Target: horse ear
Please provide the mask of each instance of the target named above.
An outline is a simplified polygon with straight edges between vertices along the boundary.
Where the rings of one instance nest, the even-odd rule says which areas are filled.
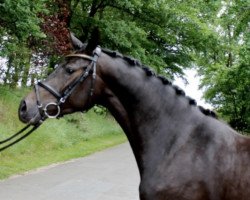
[[[72,45],[75,50],[79,50],[83,48],[84,46],[84,44],[76,37],[75,36],[72,32],[70,32],[70,36]]]
[[[98,28],[96,27],[95,27],[92,32],[91,35],[91,36],[88,42],[87,46],[85,50],[87,54],[92,54],[96,47],[99,45],[100,41],[100,32]]]

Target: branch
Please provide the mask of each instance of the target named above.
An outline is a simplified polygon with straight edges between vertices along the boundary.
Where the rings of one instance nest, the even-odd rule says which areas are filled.
[[[97,13],[99,9],[104,9],[105,8],[107,4],[103,3],[106,1],[104,0],[102,0],[98,5],[98,1],[97,3],[98,0],[93,0],[93,1],[89,15],[89,17],[94,17],[96,13]]]
[[[139,20],[145,22],[155,25],[157,24],[161,24],[161,22],[160,21],[152,20],[152,18],[148,17],[145,16],[151,16],[151,14],[146,12],[147,11],[144,11],[145,15],[142,16],[139,12],[133,12],[127,8],[121,7],[117,5],[113,4],[108,4],[107,2],[106,6],[108,6],[112,8],[114,8],[118,10],[128,14],[132,16],[133,17],[134,17]]]

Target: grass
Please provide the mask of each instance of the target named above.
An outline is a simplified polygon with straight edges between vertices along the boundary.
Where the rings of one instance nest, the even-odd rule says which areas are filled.
[[[121,143],[126,141],[125,135],[123,134],[121,129],[111,116],[98,115],[92,111],[87,112],[89,113],[83,114],[78,113],[66,116],[59,120],[48,120],[37,130],[33,134],[23,141],[8,149],[0,153],[0,179],[4,179],[15,174],[19,174],[27,171],[33,169],[59,162],[61,162],[75,158],[79,158],[104,149]],[[17,113],[19,103],[22,98],[28,91],[28,89],[24,89],[14,90],[6,87],[0,86],[0,140],[1,140],[21,129],[24,125],[18,120]]]

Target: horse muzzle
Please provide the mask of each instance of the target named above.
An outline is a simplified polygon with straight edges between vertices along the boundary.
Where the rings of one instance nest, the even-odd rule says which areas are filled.
[[[38,124],[41,119],[41,116],[36,106],[33,107],[35,108],[29,108],[29,106],[26,100],[23,99],[20,103],[18,111],[19,120],[23,122],[24,123],[29,124],[27,123],[35,125]]]

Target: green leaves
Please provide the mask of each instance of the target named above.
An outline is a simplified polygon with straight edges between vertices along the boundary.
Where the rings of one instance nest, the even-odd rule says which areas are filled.
[[[66,42],[62,42],[62,38],[60,32],[66,38],[67,26],[72,29],[80,38],[86,40],[89,36],[90,31],[95,25],[100,27],[102,35],[102,46],[118,50],[122,53],[133,56],[141,60],[144,64],[152,66],[159,72],[164,73],[170,76],[174,74],[182,74],[182,69],[192,66],[195,58],[201,56],[205,48],[209,48],[210,41],[215,41],[216,37],[212,29],[207,24],[210,14],[204,13],[204,11],[214,12],[215,7],[201,1],[198,2],[193,0],[185,1],[178,1],[156,0],[149,1],[135,0],[114,1],[104,0],[81,0],[61,1],[55,0],[53,5],[48,6],[45,0],[23,0],[17,1],[6,0],[1,7],[2,11],[6,13],[6,23],[11,19],[15,19],[14,26],[10,25],[4,27],[11,37],[15,37],[19,40],[30,42],[30,37],[41,38],[46,35],[39,29],[42,22],[43,31],[50,36],[51,40],[59,44],[50,46],[49,48],[61,49],[62,45],[67,46]],[[51,44],[50,40],[46,44]],[[46,49],[47,53],[50,50]]]
[[[0,33],[1,37],[0,41],[1,55],[8,58],[9,68],[5,71],[8,81],[12,82],[14,76],[16,81],[25,80],[24,74],[27,74],[32,81],[35,77],[27,65],[35,65],[43,61],[47,62],[52,69],[55,57],[51,54],[66,53],[69,49],[68,29],[72,30],[83,41],[87,40],[93,27],[98,26],[102,35],[102,47],[106,47],[137,58],[143,63],[152,67],[158,72],[171,77],[175,74],[179,76],[183,76],[183,69],[195,66],[203,77],[202,87],[206,89],[205,98],[210,102],[231,122],[244,124],[249,122],[249,115],[244,113],[249,113],[249,95],[245,92],[249,90],[250,30],[249,24],[250,16],[249,1],[214,1],[192,0],[120,0],[55,0],[51,1],[45,0],[4,0],[0,5]],[[47,68],[39,64],[39,72],[46,73]]]
[[[217,25],[216,32],[218,32],[219,40],[217,45],[209,52],[207,54],[209,58],[207,59],[208,63],[206,67],[201,61],[200,73],[204,76],[202,86],[206,89],[205,98],[216,107],[223,117],[227,119],[230,124],[235,128],[241,131],[245,131],[250,132],[250,74],[250,51],[249,47],[250,35],[250,27],[249,23],[250,19],[249,7],[249,2],[245,1],[227,1],[229,2],[224,2],[220,10],[216,21]]]
[[[5,30],[5,32],[6,32],[12,36],[16,36],[19,40],[25,40],[32,35],[32,36],[37,37],[45,37],[45,36],[40,30],[39,23],[40,25],[41,20],[37,15],[39,14],[37,13],[45,12],[46,10],[44,6],[44,1],[19,0],[18,1],[12,0],[5,0],[3,4],[2,2],[0,5],[1,19],[0,17],[1,23],[1,28]]]
[[[87,38],[90,27],[99,26],[103,36],[102,45],[109,48],[118,50],[122,53],[131,55],[141,60],[145,64],[149,65],[157,69],[158,72],[166,73],[171,76],[175,73],[182,74],[182,69],[192,66],[195,56],[199,57],[205,48],[209,48],[210,41],[216,41],[216,35],[211,27],[207,25],[209,17],[216,15],[211,13],[204,13],[204,10],[214,12],[218,6],[211,7],[211,5],[202,1],[197,2],[193,0],[187,1],[170,1],[162,0],[144,1],[140,0],[124,1],[112,1],[104,0],[86,1],[80,0],[83,6],[77,6],[75,10],[72,10],[72,16],[70,26],[74,28],[79,33],[81,38]],[[76,5],[77,0],[70,2],[74,5]]]
[[[3,69],[4,77],[4,83],[14,86],[21,82],[25,85],[28,79],[30,66],[30,60],[32,55],[32,51],[34,47],[34,41],[46,37],[44,33],[40,29],[40,27],[42,20],[39,16],[39,14],[47,12],[46,5],[44,0],[5,0],[0,3],[0,36],[1,56],[7,58],[7,68],[5,72]]]

